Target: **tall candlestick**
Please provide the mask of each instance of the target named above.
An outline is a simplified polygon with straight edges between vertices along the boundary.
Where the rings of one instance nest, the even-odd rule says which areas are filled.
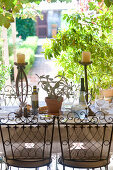
[[[25,63],[25,55],[21,53],[17,53],[17,62],[18,64],[23,63]]]
[[[87,63],[87,62],[91,62],[91,53],[89,52],[83,51],[82,54],[82,62]]]
[[[18,99],[19,97],[20,105],[20,111],[19,115],[20,114],[22,110],[26,105],[26,101],[25,103],[26,99],[26,98],[28,94],[28,82],[27,77],[24,70],[26,65],[29,64],[27,62],[23,63],[15,63],[17,62],[13,63],[17,66],[18,72],[16,79],[16,92]],[[24,83],[23,81],[24,78]]]

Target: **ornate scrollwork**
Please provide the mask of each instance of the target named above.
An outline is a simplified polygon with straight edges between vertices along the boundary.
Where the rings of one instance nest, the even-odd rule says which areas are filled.
[[[88,112],[85,110],[80,110],[82,111],[77,112],[79,111],[73,112],[75,113],[69,112],[65,115],[61,115],[59,118],[59,120],[62,124],[63,122],[68,123],[75,123],[80,124],[78,123],[83,123],[92,124],[90,123],[97,124],[112,123],[113,123],[113,116],[111,115],[105,115],[107,114],[102,111],[96,111],[94,115],[90,116],[88,116]]]
[[[17,113],[13,112],[11,112],[4,117],[4,116],[3,114],[0,118],[0,124],[32,124],[43,123],[47,123],[45,124],[53,122],[54,118],[54,116],[52,116],[52,115],[48,117],[47,115],[43,115],[43,116],[39,114],[38,113],[34,115],[32,111],[30,112],[28,112],[28,116],[25,116],[23,111],[20,116],[19,114],[18,116],[18,111]]]
[[[20,102],[18,96],[17,98],[16,89],[16,85],[15,84],[13,85],[5,85],[7,86],[3,87],[1,93],[0,91],[0,95],[2,95],[4,97],[5,101],[5,105],[8,106],[19,106]],[[29,84],[28,89],[28,94],[26,99],[26,103],[27,101],[29,104],[29,100],[31,100],[32,88]],[[26,91],[24,86],[23,89],[23,95],[25,95],[25,91]],[[20,86],[19,87],[20,89]]]

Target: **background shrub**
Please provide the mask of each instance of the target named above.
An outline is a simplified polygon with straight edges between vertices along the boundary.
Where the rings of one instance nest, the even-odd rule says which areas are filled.
[[[18,34],[17,35],[18,37],[21,36],[21,38],[25,40],[27,38],[25,37],[31,36],[35,36],[36,34],[35,21],[34,21],[30,18],[26,19],[16,18],[16,27]]]

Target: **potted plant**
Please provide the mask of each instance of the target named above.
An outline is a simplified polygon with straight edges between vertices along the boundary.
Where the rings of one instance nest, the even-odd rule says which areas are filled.
[[[39,76],[37,75],[39,79],[38,85],[39,84],[41,83],[41,87],[46,91],[48,95],[45,99],[45,101],[48,107],[48,112],[51,113],[59,113],[59,111],[61,108],[61,107],[63,100],[63,96],[67,96],[65,97],[69,98],[69,95],[72,89],[72,86],[68,84],[67,79],[63,76],[58,76],[60,75],[53,77],[55,78],[51,78],[49,75],[45,75]]]

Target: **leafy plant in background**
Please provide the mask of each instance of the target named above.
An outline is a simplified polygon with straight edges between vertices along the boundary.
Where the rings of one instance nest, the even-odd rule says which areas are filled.
[[[25,37],[31,36],[35,36],[36,34],[35,21],[34,21],[30,18],[25,19],[17,18],[16,21],[16,27],[18,34],[17,35],[18,37],[21,36],[21,38],[25,40],[27,38]]]
[[[25,40],[27,38],[25,37],[31,36],[35,36],[36,34],[36,26],[37,16],[39,16],[42,20],[43,18],[43,14],[42,16],[41,12],[39,8],[39,5],[34,2],[30,3],[29,2],[27,3],[22,5],[22,9],[20,9],[19,13],[16,14],[16,28],[18,33],[17,36],[21,36],[21,38]]]
[[[7,78],[10,72],[10,68],[6,66],[4,66],[3,63],[2,65],[0,61],[0,91],[4,85]]]
[[[41,0],[8,0],[10,1],[6,0],[1,0],[0,3],[0,19],[1,23],[0,21],[0,26],[4,25],[4,27],[9,28],[11,23],[14,22],[14,18],[16,14],[20,12],[21,9],[23,9],[23,4],[35,2],[35,3],[39,4]]]
[[[109,6],[113,5],[113,1],[111,0],[104,0],[105,3],[107,7],[111,7]],[[103,0],[96,0],[99,2],[103,2]]]
[[[89,88],[98,89],[98,87],[107,88],[110,84],[112,79],[113,73],[113,44],[112,40],[113,20],[113,9],[112,5],[109,9],[103,4],[101,7],[95,3],[91,2],[89,4],[89,9],[88,13],[79,13],[74,11],[73,13],[64,15],[64,19],[67,23],[68,29],[64,30],[60,30],[57,35],[56,38],[52,39],[51,42],[44,45],[45,51],[45,57],[49,59],[53,58],[53,57],[57,58],[57,62],[60,66],[61,70],[60,69],[60,73],[64,72],[65,76],[69,78],[74,80],[76,82],[80,82],[80,77],[85,75],[84,74],[84,67],[78,63],[81,61],[81,57],[82,51],[90,51],[92,56],[91,59],[93,63],[92,64],[88,66],[88,70]]]

